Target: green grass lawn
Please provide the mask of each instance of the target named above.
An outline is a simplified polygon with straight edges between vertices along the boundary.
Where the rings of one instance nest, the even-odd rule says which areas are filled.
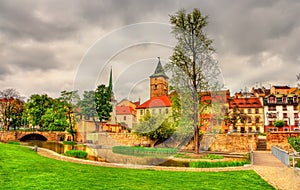
[[[126,169],[112,168],[78,164],[54,160],[40,156],[31,149],[17,145],[7,144],[0,143],[0,189],[54,189],[58,190],[65,189],[69,189],[73,190],[78,189],[141,189],[206,189],[265,189],[275,189],[268,184],[258,175],[253,171],[212,172],[176,172],[164,171],[144,170]]]

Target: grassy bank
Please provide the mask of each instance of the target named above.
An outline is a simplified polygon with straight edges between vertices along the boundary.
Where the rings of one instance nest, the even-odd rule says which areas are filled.
[[[40,156],[35,152],[28,148],[10,144],[0,144],[0,189],[73,189],[71,190],[80,189],[157,189],[265,189],[274,189],[253,171],[212,172],[173,172],[165,171],[143,170],[125,169],[101,167],[95,166],[71,163],[54,160]]]

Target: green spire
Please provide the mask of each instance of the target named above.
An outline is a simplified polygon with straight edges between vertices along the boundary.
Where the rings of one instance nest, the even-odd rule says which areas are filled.
[[[108,87],[112,93],[113,88],[112,77],[112,69],[111,67],[110,73],[109,82],[109,86]]]

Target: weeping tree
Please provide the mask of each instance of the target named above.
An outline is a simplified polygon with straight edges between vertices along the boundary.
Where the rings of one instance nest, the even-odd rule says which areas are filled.
[[[182,99],[182,105],[190,105],[183,109],[186,114],[190,114],[194,131],[193,137],[195,146],[193,151],[197,154],[199,153],[200,141],[200,130],[203,125],[203,122],[200,116],[206,110],[207,104],[201,102],[203,92],[215,90],[219,87],[218,80],[219,80],[220,72],[219,66],[213,55],[215,51],[212,45],[213,41],[208,38],[204,30],[204,29],[208,24],[208,16],[203,16],[199,9],[195,9],[190,13],[188,13],[184,10],[180,10],[175,14],[170,16],[170,22],[172,26],[172,32],[177,41],[177,45],[175,46],[173,54],[170,58],[170,63],[166,65],[166,69],[172,72],[172,78],[171,83]]]

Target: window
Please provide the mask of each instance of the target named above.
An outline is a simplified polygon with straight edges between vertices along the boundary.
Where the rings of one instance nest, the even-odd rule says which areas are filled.
[[[276,106],[268,106],[268,111],[276,111]]]
[[[297,105],[294,105],[294,109],[295,111],[298,110]]]
[[[143,110],[140,110],[140,115],[143,115]]]
[[[252,122],[252,118],[250,117],[248,117],[248,123],[251,123]]]
[[[157,90],[157,85],[155,83],[154,88],[154,90]]]
[[[248,114],[251,114],[251,109],[248,109]]]
[[[283,118],[287,118],[287,113],[283,113]]]
[[[298,113],[294,113],[294,118],[299,118]]]
[[[161,109],[159,109],[159,114],[161,114]]]
[[[283,105],[283,111],[287,111],[287,106],[285,105]]]
[[[299,122],[298,120],[295,120],[295,126],[298,126]]]
[[[257,107],[255,110],[255,114],[259,114],[259,109]]]
[[[125,117],[124,115],[123,120],[126,121],[126,116]]]
[[[166,108],[165,113],[168,114],[168,108]]]
[[[256,123],[259,123],[260,121],[260,117],[256,117],[255,120]]]

